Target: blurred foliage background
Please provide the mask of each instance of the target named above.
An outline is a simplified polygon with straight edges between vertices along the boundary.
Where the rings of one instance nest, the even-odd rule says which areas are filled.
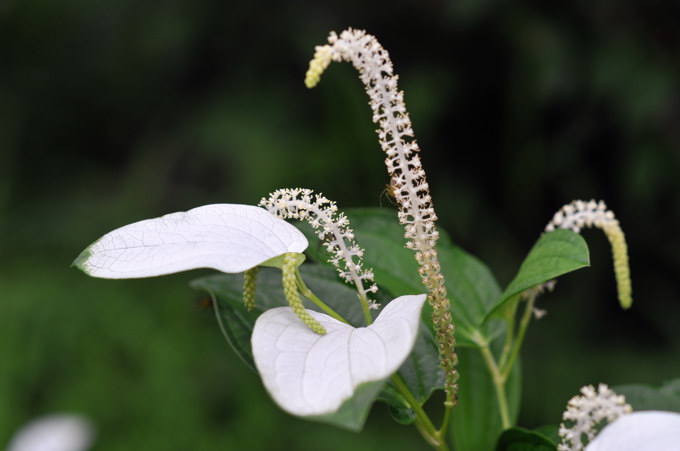
[[[569,1],[549,5],[539,1],[459,0],[404,0],[365,2],[250,1],[4,0],[0,7],[0,445],[20,424],[38,415],[57,411],[82,412],[96,423],[99,436],[95,449],[301,449],[330,449],[425,449],[414,429],[393,425],[383,405],[377,404],[361,435],[295,420],[274,407],[255,376],[241,364],[222,339],[213,317],[186,285],[202,271],[148,280],[116,281],[90,279],[68,265],[82,249],[104,233],[127,223],[214,202],[255,203],[274,188],[302,186],[323,192],[342,207],[391,205],[381,194],[387,180],[363,89],[350,65],[332,65],[316,90],[307,91],[302,80],[315,46],[324,43],[328,32],[352,26],[375,34],[392,55],[419,142],[441,224],[459,244],[485,261],[505,285],[554,212],[572,199],[604,199],[617,214],[629,241],[635,304],[629,312],[618,310],[607,240],[598,230],[584,233],[591,247],[593,267],[565,278],[539,304],[550,313],[530,328],[524,355],[524,409],[519,423],[528,427],[558,422],[565,403],[584,383],[657,383],[680,376],[680,287],[680,85],[680,9],[675,1]]]

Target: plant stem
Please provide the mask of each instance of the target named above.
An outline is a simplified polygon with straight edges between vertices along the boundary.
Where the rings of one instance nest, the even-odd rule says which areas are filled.
[[[372,325],[373,321],[370,310],[368,299],[361,285],[357,285],[357,288],[359,297],[366,322],[367,325]]]
[[[448,414],[451,408],[447,408],[445,416],[445,421],[441,430],[437,430],[432,423],[429,417],[420,404],[410,391],[398,373],[395,373],[391,379],[393,383],[409,404],[413,410],[416,416],[415,425],[418,430],[426,441],[435,448],[440,451],[448,451],[448,446],[445,439],[446,422],[448,421]]]
[[[505,384],[507,377],[500,372],[495,359],[488,345],[479,348],[485,362],[492,376],[494,386],[498,403],[499,411],[501,418],[503,429],[508,429],[511,425],[507,400],[505,389]]]
[[[504,368],[510,355],[515,338],[515,322],[518,300],[512,300],[511,303],[512,307],[503,316],[507,325],[507,331],[503,347],[501,352],[501,356],[498,362],[498,367]]]
[[[528,326],[530,322],[533,309],[537,294],[532,294],[526,302],[525,308],[523,312],[518,331],[509,357],[504,363],[500,371],[504,378],[506,380],[513,366],[521,348]]]
[[[296,275],[297,285],[298,289],[302,295],[313,302],[327,314],[337,320],[342,322],[346,324],[351,324],[336,312],[320,299],[307,287],[302,278],[298,270],[296,270]]]

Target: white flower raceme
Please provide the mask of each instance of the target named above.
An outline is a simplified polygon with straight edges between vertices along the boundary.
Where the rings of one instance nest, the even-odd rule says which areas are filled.
[[[410,353],[415,343],[420,322],[420,313],[426,298],[425,294],[400,297],[387,304],[373,323],[366,327],[355,328],[318,312],[308,311],[328,332],[324,335],[318,335],[300,323],[291,309],[287,307],[274,308],[263,313],[256,322],[251,340],[255,362],[266,388],[276,402],[289,413],[300,416],[318,416],[331,414],[337,411],[345,401],[351,398],[359,386],[372,382],[383,381],[397,371]]]
[[[637,411],[623,416],[606,426],[586,448],[586,451],[680,451],[680,413],[661,411]]]
[[[611,244],[614,263],[614,270],[617,283],[617,288],[620,304],[625,310],[632,305],[632,294],[627,247],[624,234],[613,212],[607,208],[604,202],[575,200],[561,208],[547,225],[544,231],[549,232],[559,228],[569,229],[579,234],[584,227],[596,227],[602,229]]]
[[[600,384],[596,390],[593,386],[585,386],[581,388],[581,395],[575,396],[569,400],[567,408],[563,414],[563,422],[558,430],[563,442],[558,446],[558,451],[582,451],[584,439],[588,443],[594,439],[597,425],[607,422],[611,422],[624,415],[629,414],[632,410],[631,406],[626,403],[624,396],[618,395],[605,384]]]
[[[404,102],[404,93],[398,89],[398,77],[393,70],[393,65],[388,53],[375,37],[363,31],[349,28],[338,34],[330,32],[327,45],[317,46],[305,80],[307,87],[314,87],[331,61],[349,61],[357,69],[368,96],[373,115],[373,122],[379,125],[377,132],[380,144],[387,157],[385,161],[390,179],[390,189],[400,206],[398,217],[405,230],[406,246],[415,251],[415,257],[420,266],[419,273],[429,295],[428,301],[433,308],[432,318],[441,357],[441,362],[446,374],[447,405],[451,406],[455,403],[457,374],[456,370],[457,358],[455,351],[455,328],[452,320],[449,301],[436,249],[438,234],[435,226],[436,216],[424,170],[419,155],[419,147],[414,137],[411,121]]]
[[[315,194],[309,189],[294,188],[277,190],[270,194],[268,198],[263,198],[259,204],[278,217],[306,221],[313,227],[324,246],[330,254],[328,261],[336,267],[342,279],[355,285],[362,300],[376,310],[379,306],[368,298],[368,293],[377,293],[377,287],[373,281],[374,276],[372,270],[363,267],[362,259],[364,251],[356,242],[354,234],[349,225],[349,221],[343,213],[339,213],[336,204],[320,194]]]
[[[306,249],[308,242],[304,235],[293,226],[269,213],[265,209],[253,206],[233,204],[214,204],[200,207],[184,212],[175,213],[126,225],[105,235],[82,252],[73,263],[90,276],[105,278],[134,278],[158,276],[198,268],[212,268],[227,273],[240,273],[260,265],[273,258],[288,253],[300,253]]]

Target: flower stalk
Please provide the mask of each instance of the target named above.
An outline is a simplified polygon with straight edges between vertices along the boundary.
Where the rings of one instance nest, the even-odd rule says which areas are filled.
[[[371,269],[364,268],[362,260],[364,251],[356,242],[353,231],[349,226],[349,221],[345,215],[338,212],[337,205],[320,194],[314,194],[311,189],[280,189],[270,194],[268,198],[263,198],[259,204],[271,213],[280,218],[306,221],[313,227],[324,246],[330,254],[328,261],[335,266],[342,279],[349,283],[353,283],[357,290],[367,324],[372,324],[372,319],[370,310],[378,308],[378,304],[367,296],[377,291],[377,287],[373,281],[373,273]]]
[[[317,84],[321,74],[332,61],[349,61],[356,68],[369,96],[373,122],[379,125],[377,132],[380,144],[387,157],[385,161],[390,179],[391,190],[400,206],[398,217],[405,230],[406,246],[414,251],[422,281],[428,292],[428,301],[433,309],[433,323],[439,348],[441,364],[445,372],[447,394],[445,404],[449,407],[455,406],[458,375],[456,369],[458,360],[455,351],[455,330],[450,311],[450,304],[440,267],[436,247],[438,233],[435,227],[436,217],[424,171],[418,154],[419,150],[404,102],[404,93],[397,88],[398,76],[393,73],[393,66],[388,53],[372,35],[367,34],[362,30],[347,29],[338,36],[334,31],[329,36],[327,45],[317,47],[305,80],[306,85],[311,88]]]

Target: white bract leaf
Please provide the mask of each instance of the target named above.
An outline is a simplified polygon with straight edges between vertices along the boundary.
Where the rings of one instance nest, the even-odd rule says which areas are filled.
[[[401,296],[388,304],[369,327],[355,328],[318,312],[308,311],[328,332],[324,335],[316,334],[297,317],[290,307],[281,307],[268,310],[257,319],[252,336],[252,346],[255,363],[265,386],[275,401],[286,411],[297,416],[319,416],[335,413],[346,400],[353,396],[358,386],[365,383],[384,380],[398,370],[413,348],[418,332],[421,311],[427,295]]]
[[[233,204],[215,204],[200,207],[184,212],[169,214],[161,217],[137,222],[117,229],[105,235],[83,251],[74,263],[89,275],[104,278],[135,278],[161,275],[199,268],[213,268],[226,273],[239,273],[255,267],[272,258],[288,252],[302,252],[308,245],[308,241],[300,231],[290,224],[259,207]]]
[[[680,413],[659,411],[639,411],[624,415],[605,427],[586,448],[587,451],[680,451]]]

